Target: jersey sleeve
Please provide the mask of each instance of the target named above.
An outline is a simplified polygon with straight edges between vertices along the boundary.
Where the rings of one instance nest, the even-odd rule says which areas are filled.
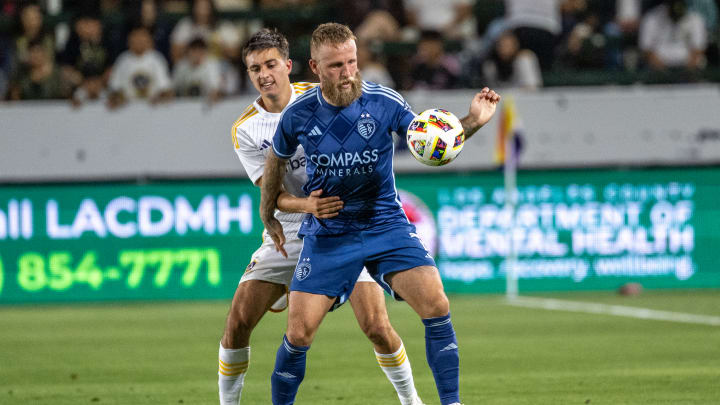
[[[250,180],[255,184],[259,178],[263,175],[265,161],[265,157],[262,151],[251,142],[250,138],[241,127],[235,128],[234,141],[234,149]]]
[[[292,124],[292,115],[291,111],[285,111],[282,115],[274,136],[273,139],[273,150],[278,157],[285,159],[292,157],[296,151],[299,143]]]
[[[402,104],[398,103],[395,103],[395,110],[394,125],[392,129],[399,135],[403,137],[406,135],[408,127],[415,116],[415,114],[412,110],[410,106],[405,100],[401,98]]]

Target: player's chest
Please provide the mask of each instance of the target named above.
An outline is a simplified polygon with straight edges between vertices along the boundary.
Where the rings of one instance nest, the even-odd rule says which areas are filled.
[[[383,111],[372,111],[362,108],[356,108],[351,113],[347,112],[332,114],[319,114],[305,121],[298,134],[298,138],[307,153],[319,152],[326,153],[371,150],[383,150],[391,145],[392,139],[390,125]]]

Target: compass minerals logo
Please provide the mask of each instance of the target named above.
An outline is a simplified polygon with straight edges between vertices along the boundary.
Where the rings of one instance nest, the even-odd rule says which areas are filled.
[[[321,175],[338,176],[342,177],[372,173],[374,170],[374,163],[378,161],[379,153],[378,148],[361,152],[346,152],[327,154],[310,154],[309,159],[316,167],[316,172]]]

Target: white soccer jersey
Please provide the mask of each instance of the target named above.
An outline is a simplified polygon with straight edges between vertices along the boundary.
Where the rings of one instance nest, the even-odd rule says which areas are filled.
[[[234,148],[251,181],[255,183],[263,174],[265,162],[268,155],[272,150],[272,141],[282,113],[270,113],[260,106],[258,97],[252,105],[248,106],[232,127],[232,139]],[[298,197],[306,197],[302,188],[307,180],[305,156],[303,148],[299,146],[297,151],[287,162],[287,171],[283,184],[286,191]],[[276,211],[275,216],[281,223],[286,234],[296,234],[305,214],[301,213],[287,213]],[[293,90],[288,105],[295,101],[298,96],[317,85],[316,83],[298,82],[291,84]]]
[[[127,51],[121,54],[113,67],[109,82],[109,87],[114,91],[121,91],[128,99],[139,99],[152,97],[163,91],[172,89],[167,63],[162,55],[158,52],[154,50],[150,50],[139,56]]]

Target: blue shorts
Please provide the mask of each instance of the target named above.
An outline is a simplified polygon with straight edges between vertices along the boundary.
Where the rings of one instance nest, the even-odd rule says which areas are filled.
[[[344,302],[350,295],[357,279],[364,266],[383,289],[397,299],[403,299],[396,295],[384,278],[389,273],[407,270],[420,266],[435,266],[435,262],[423,245],[416,233],[414,224],[394,224],[374,229],[338,235],[306,235],[303,240],[303,246],[290,287],[290,291],[301,291],[316,294],[320,294],[338,298],[338,304]]]

